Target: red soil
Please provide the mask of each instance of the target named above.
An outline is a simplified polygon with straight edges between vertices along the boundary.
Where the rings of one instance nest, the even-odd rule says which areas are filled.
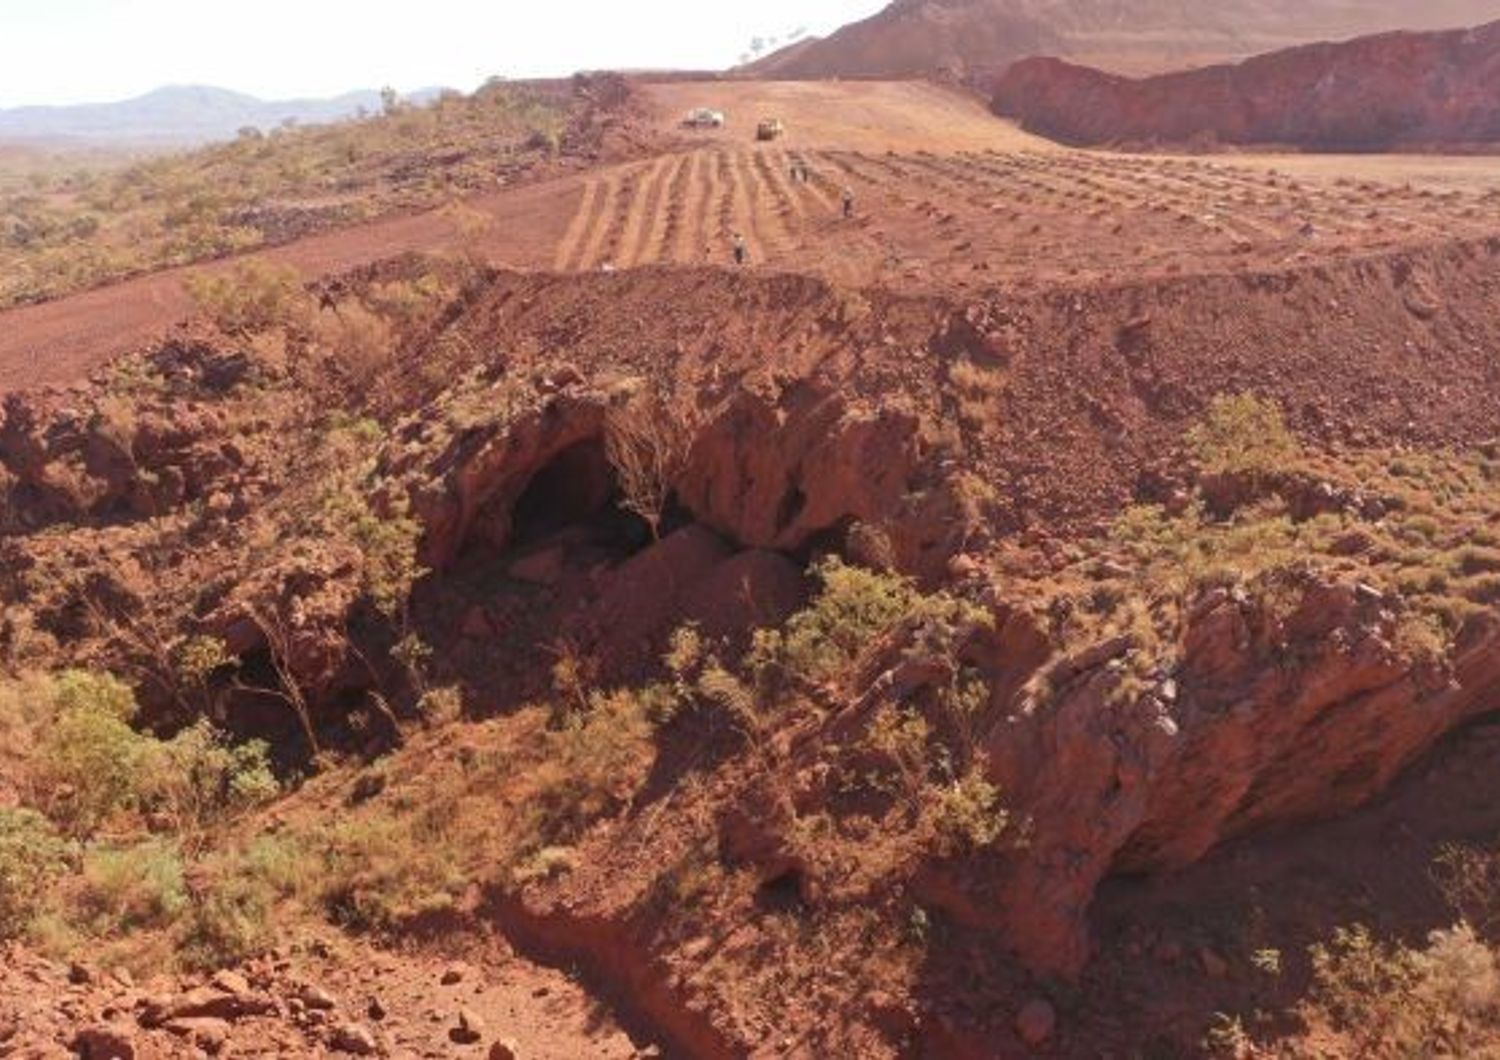
[[[737,129],[664,155],[474,200],[498,222],[470,244],[439,214],[397,219],[271,251],[311,277],[411,249],[471,249],[518,268],[487,276],[410,349],[464,351],[437,373],[417,355],[391,368],[380,478],[411,501],[434,575],[418,590],[413,619],[484,708],[500,711],[548,682],[541,639],[565,630],[612,683],[659,656],[663,634],[683,614],[735,628],[781,616],[798,600],[797,562],[842,534],[855,560],[854,527],[882,540],[888,563],[937,584],[962,582],[960,562],[1024,541],[1042,581],[1078,561],[1075,543],[1131,501],[1168,499],[1183,484],[1182,436],[1216,394],[1248,390],[1271,397],[1314,449],[1437,448],[1491,439],[1500,414],[1492,352],[1500,346],[1500,213],[1493,198],[1388,185],[1301,181],[1227,165],[1066,152],[1026,142],[966,99],[921,86],[819,86],[805,92],[744,88],[751,114],[774,98],[794,131],[787,141],[757,148]],[[671,746],[657,747],[666,781],[583,838],[573,874],[467,908],[552,964],[580,960],[609,979],[664,1043],[694,1054],[875,1055],[920,1039],[938,1055],[1014,1055],[1013,1010],[1040,986],[1010,954],[1077,971],[1090,896],[1113,872],[1174,870],[1226,839],[1367,799],[1446,728],[1483,708],[1493,674],[1435,703],[1382,647],[1394,617],[1356,587],[1316,585],[1288,620],[1313,651],[1286,653],[1272,616],[1216,588],[1190,624],[1194,650],[1167,700],[1188,704],[1172,725],[1107,704],[1109,652],[1052,660],[1047,632],[1002,595],[1035,587],[1011,573],[965,583],[997,617],[983,660],[993,672],[992,766],[1006,796],[1039,820],[1036,865],[982,880],[994,902],[969,901],[939,867],[911,884],[943,935],[916,980],[890,984],[897,959],[857,948],[855,927],[833,918],[833,952],[800,948],[777,900],[796,905],[799,878],[840,880],[839,866],[807,863],[788,875],[775,805],[748,766],[679,785]],[[62,530],[18,535],[18,549],[134,578],[136,555],[161,549],[144,483],[179,483],[178,506],[197,534],[138,590],[143,608],[179,606],[243,558],[227,519],[274,529],[308,481],[319,433],[297,439],[253,386],[185,402],[149,395],[126,460],[110,460],[110,423],[57,396],[11,403],[0,453],[20,486],[44,487],[73,461],[101,510],[32,514]],[[618,555],[590,537],[609,492],[591,490],[605,417],[624,387],[668,380],[704,414],[673,486],[688,525]],[[0,317],[0,390],[39,380],[72,383],[122,349],[144,343],[186,309],[178,275],[157,276]],[[298,580],[299,643],[317,665],[347,652],[355,567],[318,542],[251,571],[198,619],[225,642],[242,598]],[[819,805],[826,794],[812,755],[857,727],[861,701],[910,692],[909,643],[874,643],[858,684],[817,693],[836,701],[766,740],[774,771]],[[703,937],[658,937],[643,890],[696,843],[731,862],[772,907],[706,914]],[[1075,1004],[1049,1048],[1064,1056],[1130,1048],[1160,1032],[1181,1043],[1219,993],[1195,992],[1180,957],[1151,979],[1183,990],[1132,1015]],[[1216,863],[1145,898],[1113,882],[1095,918],[1107,957],[1091,974],[1127,1004],[1134,918],[1152,938],[1185,933],[1167,899],[1223,895],[1236,873]],[[549,976],[500,949],[479,957],[508,976],[483,1002],[518,1006],[517,1025],[585,1056],[626,1048],[612,1024],[578,1027],[584,999],[569,992],[553,1025],[515,993]],[[835,96],[899,108],[899,153],[880,154],[863,119],[841,137],[825,110]],[[391,995],[412,1012],[431,1005],[430,958],[417,955],[392,974]],[[455,726],[395,756],[413,770],[456,768]],[[877,890],[843,907],[899,925],[913,898]],[[288,812],[318,819],[346,812],[340,792],[313,790]],[[1019,696],[1034,676],[1064,693],[1056,710],[1034,710]],[[522,534],[527,497],[567,524]],[[727,236],[738,229],[751,246],[750,268],[723,265]],[[351,994],[370,987],[368,968],[326,969]],[[308,680],[321,712],[342,710],[331,684]],[[1307,915],[1325,928],[1348,908],[1330,900]],[[857,193],[854,219],[835,209],[844,185]],[[1370,817],[1341,834],[1368,845]],[[1330,717],[1347,739],[1312,739]],[[60,991],[60,969],[36,966],[41,981]],[[811,166],[811,182],[790,180],[793,160]],[[674,86],[667,103],[707,89]],[[220,400],[244,418],[210,414]],[[59,1025],[73,1018],[49,995]],[[1407,923],[1436,916],[1429,901]]]
[[[992,290],[1041,290],[1135,277],[1260,272],[1419,246],[1437,240],[1484,235],[1500,228],[1500,203],[1490,194],[1299,178],[1214,163],[1111,157],[1059,151],[988,115],[968,97],[920,85],[763,86],[673,84],[651,88],[664,126],[692,99],[740,99],[730,131],[649,160],[613,166],[473,199],[469,204],[494,219],[487,231],[465,233],[443,211],[400,217],[296,242],[261,256],[299,269],[310,279],[406,251],[475,251],[500,266],[584,272],[649,264],[728,264],[731,234],[744,234],[752,268],[815,274],[849,286],[879,285],[969,297]],[[0,389],[72,383],[117,353],[143,346],[192,308],[182,286],[187,270],[174,270],[0,315]],[[792,130],[782,143],[756,147],[737,123],[772,107]],[[845,187],[855,195],[855,217],[842,220],[837,204]],[[900,155],[873,149],[888,122]],[[791,181],[794,160],[808,164],[811,181]]]

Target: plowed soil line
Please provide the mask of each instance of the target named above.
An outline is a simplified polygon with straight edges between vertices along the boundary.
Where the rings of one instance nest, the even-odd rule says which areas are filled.
[[[555,257],[554,268],[560,272],[578,267],[578,254],[584,239],[588,234],[601,198],[602,181],[589,179],[584,188],[578,207]]]

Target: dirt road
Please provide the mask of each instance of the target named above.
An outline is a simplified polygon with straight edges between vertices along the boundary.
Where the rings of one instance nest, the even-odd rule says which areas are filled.
[[[167,270],[53,301],[0,313],[0,390],[71,383],[100,363],[143,344],[192,311],[184,286],[185,278],[194,271],[218,272],[233,269],[236,259],[198,266]],[[310,278],[343,270],[406,251],[449,253],[473,246],[497,264],[525,267],[541,262],[559,239],[579,190],[577,181],[565,180],[475,198],[470,204],[494,218],[491,228],[475,237],[464,233],[459,223],[442,210],[393,218],[309,238],[249,256],[294,267]]]

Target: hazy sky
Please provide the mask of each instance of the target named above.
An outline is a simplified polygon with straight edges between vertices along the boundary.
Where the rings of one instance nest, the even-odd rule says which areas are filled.
[[[469,90],[493,74],[517,77],[572,73],[577,69],[619,67],[722,67],[734,63],[754,36],[783,36],[802,26],[817,34],[881,9],[883,0],[405,0],[0,0],[0,106],[113,100],[136,95],[165,84],[212,84],[279,99],[391,84],[403,90],[437,84]]]

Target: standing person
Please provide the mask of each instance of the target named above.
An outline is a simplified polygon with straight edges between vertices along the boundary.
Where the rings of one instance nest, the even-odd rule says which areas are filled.
[[[852,218],[854,209],[854,195],[852,189],[847,186],[845,186],[842,192],[842,212],[844,218]]]
[[[732,250],[734,261],[737,266],[743,266],[746,262],[748,253],[746,242],[742,234],[735,232],[732,238]]]

